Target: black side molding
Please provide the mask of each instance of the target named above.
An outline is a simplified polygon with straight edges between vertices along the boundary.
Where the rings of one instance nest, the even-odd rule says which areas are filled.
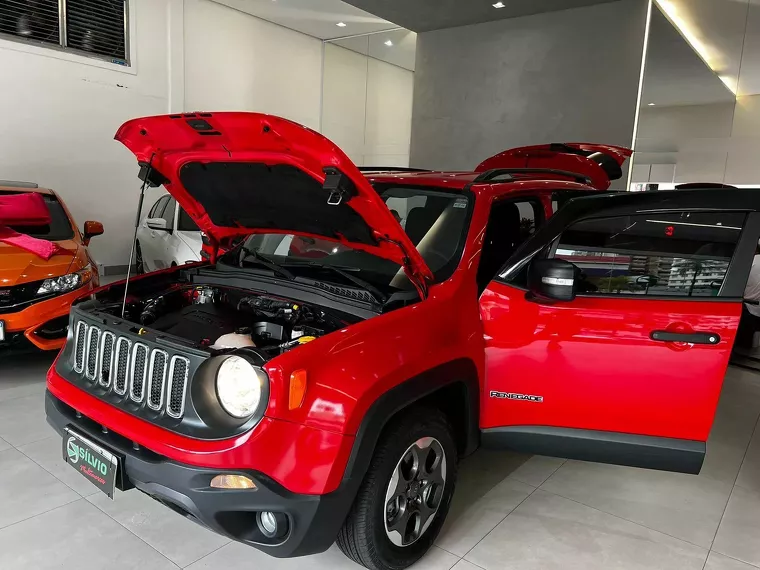
[[[481,440],[484,447],[503,448],[530,453],[581,460],[693,474],[700,473],[706,451],[706,442],[621,433],[541,426],[517,426],[482,430]]]

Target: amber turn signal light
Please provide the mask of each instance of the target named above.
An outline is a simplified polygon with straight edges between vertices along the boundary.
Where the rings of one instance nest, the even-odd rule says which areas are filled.
[[[289,398],[289,409],[292,410],[299,408],[303,403],[307,386],[307,374],[306,370],[301,369],[293,372],[290,377]]]
[[[247,489],[256,490],[257,488],[255,483],[248,477],[240,475],[217,475],[212,480],[209,487],[223,489]]]

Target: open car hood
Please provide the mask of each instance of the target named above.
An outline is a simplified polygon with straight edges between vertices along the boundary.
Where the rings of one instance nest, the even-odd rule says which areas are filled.
[[[432,273],[390,210],[351,160],[333,143],[323,136],[299,124],[271,115],[237,112],[223,112],[157,116],[135,119],[121,126],[115,137],[133,152],[141,166],[141,177],[154,187],[162,184],[217,246],[235,237],[256,233],[290,233],[331,240],[393,261],[401,265],[418,287],[424,288]]]

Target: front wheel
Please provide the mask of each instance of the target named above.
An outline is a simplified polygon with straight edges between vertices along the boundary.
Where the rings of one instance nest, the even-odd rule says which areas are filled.
[[[455,486],[457,470],[457,450],[447,418],[441,411],[432,409],[417,409],[392,423],[385,431],[377,446],[373,459],[350,512],[337,538],[337,545],[346,556],[372,570],[402,570],[419,560],[432,545],[444,522]]]
[[[140,275],[146,273],[144,261],[142,252],[141,247],[139,241],[135,243],[135,274]]]

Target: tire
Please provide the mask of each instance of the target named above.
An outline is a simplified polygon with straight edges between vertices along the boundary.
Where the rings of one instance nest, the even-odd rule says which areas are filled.
[[[140,275],[145,273],[145,269],[144,262],[140,245],[138,240],[135,245],[135,261],[136,271],[135,269],[136,274]]]
[[[377,445],[374,456],[347,518],[337,537],[337,545],[347,557],[371,570],[403,570],[418,561],[431,547],[445,520],[456,483],[457,467],[457,450],[447,418],[439,409],[416,408],[409,411],[386,427]],[[424,483],[415,487],[414,469],[409,467],[410,454],[415,465],[433,462],[431,471],[416,469]],[[396,528],[415,529],[402,535]],[[423,510],[435,512],[425,520]],[[399,490],[407,488],[406,494],[398,494]],[[434,463],[437,454],[442,461]],[[439,484],[442,469],[443,483]],[[389,502],[386,497],[396,495]]]

